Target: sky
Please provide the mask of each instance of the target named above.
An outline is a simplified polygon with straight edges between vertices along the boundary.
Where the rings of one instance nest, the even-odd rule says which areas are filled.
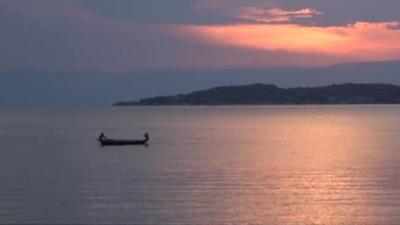
[[[347,62],[370,61],[387,61],[400,60],[400,0],[394,0],[152,0],[0,0],[0,72],[13,71],[96,71],[108,73],[125,73],[135,71],[167,69],[224,69],[274,67],[288,66],[317,67]]]

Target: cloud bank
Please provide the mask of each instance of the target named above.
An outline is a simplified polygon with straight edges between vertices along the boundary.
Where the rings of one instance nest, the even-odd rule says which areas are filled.
[[[354,61],[375,61],[400,59],[400,36],[398,11],[400,2],[391,0],[383,2],[377,0],[331,1],[323,0],[319,1],[303,0],[296,1],[282,0],[217,0],[213,1],[197,0],[142,1],[121,0],[117,1],[107,0],[35,0],[1,0],[0,5],[0,67],[0,71],[27,70],[67,71],[88,70],[125,73],[131,71],[170,68],[224,68],[282,66],[315,66]]]

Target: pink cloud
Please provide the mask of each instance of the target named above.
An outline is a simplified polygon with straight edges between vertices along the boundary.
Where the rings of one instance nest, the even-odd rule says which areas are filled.
[[[194,7],[195,12],[200,13],[211,11],[219,13],[232,18],[240,19],[250,21],[248,22],[265,23],[288,22],[300,18],[311,18],[318,15],[323,15],[323,13],[315,9],[308,8],[304,8],[296,10],[285,10],[275,6],[275,4],[271,1],[265,1],[260,5],[250,5],[241,1],[236,1],[217,0],[213,1],[202,1],[197,3]]]
[[[238,18],[247,20],[255,22],[267,23],[280,22],[288,22],[298,18],[311,18],[317,15],[322,15],[323,13],[318,11],[314,9],[306,8],[298,10],[292,11],[288,11],[278,8],[271,8],[271,9],[252,7],[241,7],[239,13],[235,16]]]

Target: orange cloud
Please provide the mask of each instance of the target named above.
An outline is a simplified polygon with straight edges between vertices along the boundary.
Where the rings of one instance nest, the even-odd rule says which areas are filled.
[[[193,39],[210,45],[235,47],[255,49],[269,51],[280,51],[296,53],[328,55],[344,59],[341,61],[346,61],[391,60],[400,58],[400,30],[392,28],[400,25],[398,22],[370,23],[364,22],[358,22],[352,25],[337,27],[326,27],[306,26],[291,24],[269,24],[247,25],[219,25],[211,26],[191,25],[177,26],[174,28],[181,38]],[[276,15],[282,14],[277,11]]]

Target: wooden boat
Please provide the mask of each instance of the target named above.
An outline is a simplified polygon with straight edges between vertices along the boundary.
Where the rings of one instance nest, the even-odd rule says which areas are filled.
[[[98,139],[102,146],[115,146],[134,145],[147,145],[149,140],[149,135],[146,133],[144,136],[145,138],[141,140],[123,140],[109,139],[104,136],[102,133]]]

